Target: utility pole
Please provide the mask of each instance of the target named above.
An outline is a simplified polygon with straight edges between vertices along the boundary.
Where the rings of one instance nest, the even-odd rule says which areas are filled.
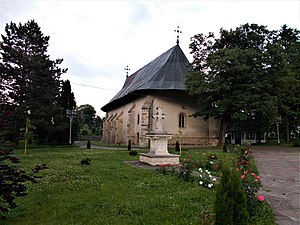
[[[67,117],[69,117],[70,124],[69,133],[69,144],[72,144],[72,123],[74,116],[75,118],[77,113],[76,110],[71,110],[67,109],[66,112]]]

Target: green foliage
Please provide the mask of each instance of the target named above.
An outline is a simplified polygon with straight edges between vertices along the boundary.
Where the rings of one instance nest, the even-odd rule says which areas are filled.
[[[89,127],[88,124],[84,124],[82,128],[80,130],[80,135],[86,136],[87,135],[92,135],[92,132]]]
[[[11,146],[0,145],[0,204],[0,217],[4,215],[12,209],[17,208],[16,198],[18,197],[27,195],[27,191],[26,182],[32,182],[37,183],[36,178],[40,178],[40,177],[29,175],[24,171],[17,168],[16,164],[20,163],[20,160],[16,157],[12,156],[13,150]],[[37,165],[31,170],[35,173],[37,173],[41,170],[47,168],[46,164],[41,165],[43,166]]]
[[[91,143],[89,139],[87,142],[87,149],[91,149]]]
[[[49,143],[56,144],[62,136],[57,134],[64,128],[60,126],[65,119],[65,113],[58,103],[60,90],[60,76],[68,70],[59,68],[63,60],[62,59],[50,60],[49,55],[47,55],[47,51],[49,43],[49,36],[44,36],[38,24],[33,19],[24,24],[19,23],[18,25],[12,22],[5,26],[5,34],[1,35],[2,38],[0,52],[1,56],[0,65],[0,73],[1,81],[5,85],[1,85],[1,96],[3,92],[3,88],[7,90],[5,94],[6,98],[2,99],[6,105],[12,104],[15,108],[13,112],[13,128],[15,142],[19,140],[20,134],[20,129],[24,128],[27,116],[31,120],[32,124],[36,127],[35,132],[37,140],[41,143]]]
[[[227,145],[226,141],[223,145],[222,150],[224,153],[228,152]]]
[[[129,155],[134,156],[135,156],[139,153],[137,151],[133,150],[132,149],[129,153]]]
[[[62,81],[60,94],[58,104],[63,108],[63,112],[66,113],[67,110],[75,110],[76,108],[76,103],[74,94],[72,91],[71,85],[69,80],[65,80],[67,81]],[[60,136],[60,140],[57,142],[60,144],[67,144],[69,141],[69,119],[68,117],[64,117],[64,119],[60,122],[60,126],[61,128],[57,135],[58,136]],[[73,118],[72,129],[72,140],[75,140],[78,135],[79,131],[79,126],[78,117],[74,117],[76,118]]]
[[[102,119],[98,116],[94,115],[96,114],[94,107],[88,104],[83,104],[85,105],[80,105],[78,108],[78,117],[80,125],[80,134],[83,135],[99,135],[102,124]]]
[[[222,175],[220,183],[217,188],[216,196],[215,201],[215,212],[216,216],[215,220],[215,224],[225,225],[229,224],[242,225],[242,224],[247,225],[249,220],[249,216],[247,210],[247,202],[245,194],[242,190],[241,185],[241,180],[239,174],[235,169],[231,170],[225,167],[222,171]]]
[[[196,180],[194,176],[193,175],[193,170],[195,169],[195,165],[192,159],[192,156],[189,156],[188,160],[184,160],[182,163],[182,165],[179,169],[179,178],[183,179],[184,181],[191,182]]]
[[[294,147],[300,147],[300,139],[298,138],[297,137],[294,141]]]
[[[235,124],[242,124],[244,128],[249,127],[258,132],[264,132],[274,123],[278,114],[285,119],[285,123],[287,128],[295,126],[299,117],[299,110],[300,88],[299,65],[299,31],[283,26],[281,30],[277,31],[270,31],[264,26],[259,26],[255,24],[245,24],[235,29],[225,30],[221,28],[219,37],[217,39],[212,32],[206,36],[202,34],[195,35],[192,39],[190,46],[194,59],[192,65],[194,70],[187,75],[186,86],[189,94],[197,98],[200,106],[198,111],[194,113],[194,116],[216,117],[221,120],[221,127],[219,135],[220,139],[218,144],[223,144],[225,132],[228,126]]]

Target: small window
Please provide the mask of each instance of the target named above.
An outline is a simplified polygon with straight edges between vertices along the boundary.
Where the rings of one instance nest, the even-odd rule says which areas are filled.
[[[179,116],[179,127],[184,128],[185,126],[185,117],[183,113],[180,113]]]
[[[137,118],[137,123],[139,126],[140,120],[140,115],[138,113]]]

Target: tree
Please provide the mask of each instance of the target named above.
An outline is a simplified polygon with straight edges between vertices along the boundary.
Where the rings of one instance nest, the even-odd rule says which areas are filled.
[[[61,121],[64,116],[63,110],[58,104],[58,100],[60,84],[60,76],[68,70],[62,69],[58,66],[62,63],[62,59],[51,60],[47,52],[49,36],[44,36],[36,22],[32,20],[24,24],[17,25],[12,22],[6,25],[5,29],[6,35],[1,35],[2,39],[0,52],[1,56],[0,66],[1,70],[1,78],[7,91],[8,98],[7,101],[11,102],[15,107],[14,115],[15,127],[15,137],[19,137],[20,129],[24,127],[27,116],[36,128],[36,134],[40,143],[56,143],[56,132],[60,129],[58,121]]]
[[[80,124],[81,129],[82,127],[83,129],[86,124],[88,126],[88,130],[93,130],[95,127],[95,117],[96,112],[94,108],[94,107],[88,104],[83,104],[85,105],[80,105],[78,108],[78,116]],[[85,127],[85,130],[87,130],[87,127]]]
[[[279,77],[286,77],[286,73],[278,73],[272,61],[271,57],[277,57],[276,63],[280,64],[283,61],[277,56],[281,55],[269,46],[274,46],[276,39],[274,31],[270,31],[264,26],[259,26],[255,24],[246,24],[234,29],[227,30],[221,29],[219,38],[215,38],[214,34],[210,33],[206,36],[202,34],[195,35],[192,39],[190,46],[194,59],[192,65],[193,71],[187,75],[186,86],[189,94],[197,98],[200,106],[193,116],[215,117],[221,121],[219,136],[219,146],[224,143],[226,130],[235,123],[240,123],[246,126],[251,126],[259,132],[266,130],[276,119],[279,110],[278,93],[275,93],[274,83],[280,83]],[[274,50],[272,55],[270,49]]]
[[[286,141],[289,142],[291,131],[296,131],[296,126],[300,124],[300,61],[300,31],[295,29],[289,28],[285,25],[279,30],[273,32],[273,36],[274,42],[267,48],[270,56],[269,59],[269,64],[271,65],[268,69],[268,73],[270,73],[273,78],[274,86],[272,90],[274,95],[277,95],[278,113],[278,117],[280,117],[285,128]]]
[[[247,209],[247,203],[246,194],[243,192],[241,179],[238,172],[235,170],[231,170],[226,168],[222,170],[222,175],[220,183],[217,187],[216,194],[215,202],[214,206],[216,215],[215,224],[218,225],[240,225],[244,224],[247,225],[249,220],[249,215]]]
[[[67,81],[62,81],[59,100],[59,104],[63,109],[63,113],[64,111],[65,115],[67,110],[75,110],[76,108],[76,102],[74,94],[72,91],[71,85],[69,80],[65,80]],[[63,144],[67,144],[69,140],[69,118],[65,117],[64,117],[62,121],[60,123],[62,128],[59,137],[60,137],[60,141],[59,142]],[[76,118],[73,119],[72,132],[72,136],[75,137],[77,136],[80,128],[79,125],[79,120]],[[72,138],[73,141],[76,138]]]

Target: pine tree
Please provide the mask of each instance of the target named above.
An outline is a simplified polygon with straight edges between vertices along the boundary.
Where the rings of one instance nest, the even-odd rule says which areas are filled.
[[[71,85],[69,80],[65,80],[67,81],[62,81],[60,94],[59,101],[59,105],[63,108],[63,112],[66,113],[66,110],[75,110],[76,108],[76,103],[74,94],[72,91]],[[67,144],[69,141],[69,118],[65,117],[64,116],[60,122],[60,126],[61,128],[58,137],[60,138],[56,141],[61,144]],[[76,118],[73,118],[72,131],[72,136],[76,138],[78,134],[80,129],[79,125],[79,121],[78,117],[74,117]],[[72,140],[74,139],[73,137]]]
[[[55,136],[59,128],[59,122],[64,115],[63,109],[57,104],[58,100],[60,84],[60,76],[68,70],[59,68],[59,66],[62,62],[62,59],[51,60],[47,52],[49,36],[44,36],[38,24],[33,19],[24,24],[17,25],[12,22],[6,25],[5,29],[6,35],[2,35],[1,48],[0,52],[2,57],[0,61],[1,77],[5,82],[6,87],[8,91],[8,96],[12,103],[16,108],[14,113],[15,129],[15,136],[18,137],[21,128],[24,128],[26,119],[28,116],[36,128],[36,134],[40,143],[51,143],[55,142]]]
[[[216,216],[215,223],[217,225],[247,225],[248,223],[249,217],[247,209],[247,202],[245,193],[242,190],[242,186],[241,179],[239,176],[238,172],[234,170],[230,171],[231,170],[225,168],[222,172],[222,175],[220,183],[217,188],[216,196],[215,201],[215,212]]]

